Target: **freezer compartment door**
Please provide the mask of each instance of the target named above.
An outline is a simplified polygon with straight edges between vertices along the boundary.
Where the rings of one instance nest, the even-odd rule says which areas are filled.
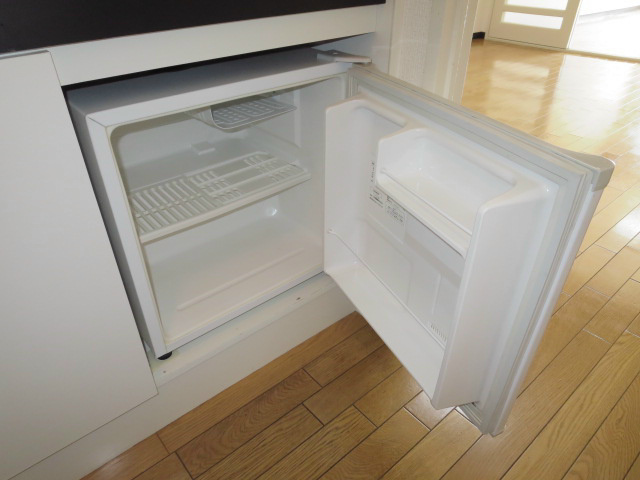
[[[513,369],[528,362],[521,349],[534,338],[535,326],[547,321],[553,302],[588,221],[582,206],[598,196],[611,173],[611,164],[597,157],[575,159],[559,150],[451,103],[364,68],[350,72],[350,98],[327,109],[327,149],[325,212],[325,268],[424,389],[436,408],[467,404],[485,405],[496,389],[507,389],[520,379]]]

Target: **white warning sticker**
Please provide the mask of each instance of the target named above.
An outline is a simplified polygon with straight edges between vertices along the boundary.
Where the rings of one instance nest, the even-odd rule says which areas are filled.
[[[369,198],[380,207],[384,207],[384,202],[386,195],[376,188],[375,187],[370,189],[370,191]]]
[[[404,225],[406,216],[406,210],[390,197],[387,195],[385,195],[385,199],[384,206],[385,212],[394,219],[401,224]]]

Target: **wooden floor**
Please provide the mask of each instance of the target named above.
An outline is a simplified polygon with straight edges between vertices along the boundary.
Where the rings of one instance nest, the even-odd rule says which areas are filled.
[[[504,433],[496,437],[482,436],[456,411],[435,411],[415,382],[360,316],[354,313],[213,398],[86,477],[90,479],[152,480],[213,479],[444,479],[448,480],[513,479],[640,479],[640,181],[640,65],[491,43],[474,43],[463,104],[566,148],[601,154],[617,161],[616,173],[605,192]]]

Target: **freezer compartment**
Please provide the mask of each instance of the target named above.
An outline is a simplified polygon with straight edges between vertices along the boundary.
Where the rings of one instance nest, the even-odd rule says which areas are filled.
[[[195,226],[280,192],[311,178],[311,174],[297,159],[302,155],[295,139],[296,121],[294,107],[272,98],[260,100],[281,105],[280,114],[291,112],[290,118],[267,122],[274,115],[260,115],[261,110],[255,107],[257,100],[240,100],[207,109],[209,113],[221,110],[227,112],[233,109],[255,113],[245,125],[243,115],[226,113],[224,128],[219,128],[220,118],[213,116],[218,123],[209,120],[199,111],[151,119],[117,128],[111,137],[141,242],[144,244]],[[292,101],[299,100],[299,96],[294,93],[282,93]],[[235,120],[239,120],[232,130],[238,133],[230,135],[227,128]],[[277,135],[268,135],[269,128],[276,128]]]

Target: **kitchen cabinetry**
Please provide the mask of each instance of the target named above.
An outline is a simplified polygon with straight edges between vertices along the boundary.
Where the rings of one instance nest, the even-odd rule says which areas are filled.
[[[133,320],[129,305],[51,59],[48,52],[0,59],[0,130],[2,138],[2,162],[0,216],[3,228],[0,243],[2,300],[0,304],[0,361],[3,366],[0,393],[0,478],[8,478],[156,394],[155,384]]]
[[[5,367],[2,374],[0,445],[2,452],[0,478],[8,478],[27,468],[18,478],[75,478],[84,474],[208,398],[328,324],[344,313],[349,303],[323,283],[312,288],[310,296],[328,294],[336,307],[319,320],[314,309],[303,316],[307,326],[288,320],[260,330],[249,321],[241,330],[252,341],[237,349],[225,335],[212,347],[205,338],[197,347],[206,350],[210,362],[183,375],[186,367],[154,366],[156,384],[160,375],[168,384],[156,387],[146,358],[64,102],[61,86],[297,44],[355,36],[342,44],[352,51],[372,55],[379,69],[389,69],[393,1],[384,6],[372,6],[251,20],[58,46],[43,51],[0,57],[2,143],[0,149],[3,160],[1,216],[4,228],[1,242],[3,259],[1,322],[3,327],[2,356]],[[452,43],[441,44],[435,33],[430,36],[430,51],[420,50],[428,65],[440,65],[445,57],[465,60],[465,52]],[[438,26],[444,21],[425,7],[421,19]],[[204,360],[202,353],[182,352],[182,358],[198,358],[187,363],[190,367]],[[238,364],[219,372],[215,355],[224,356],[227,366],[235,359]],[[439,80],[460,74],[443,68]],[[433,1],[437,13],[449,2]],[[407,38],[398,35],[398,48]],[[256,346],[266,343],[264,355]],[[305,294],[292,297],[292,304]]]

